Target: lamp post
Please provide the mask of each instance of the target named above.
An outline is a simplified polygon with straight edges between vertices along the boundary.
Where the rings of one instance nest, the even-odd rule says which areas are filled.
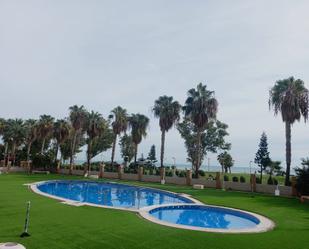
[[[249,164],[250,172],[250,176],[251,174],[252,160],[251,162],[250,160]]]

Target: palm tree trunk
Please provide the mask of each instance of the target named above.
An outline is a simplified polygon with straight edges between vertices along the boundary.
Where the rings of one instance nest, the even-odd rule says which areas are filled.
[[[285,126],[286,144],[286,170],[285,185],[288,186],[290,185],[290,175],[291,157],[291,124],[289,122],[285,122]]]
[[[6,167],[7,163],[7,158],[8,148],[8,144],[6,141],[5,145],[4,156],[4,167]]]
[[[44,150],[45,144],[46,139],[44,138],[42,142],[41,150],[41,154],[43,154]]]
[[[111,164],[113,167],[114,160],[115,150],[117,139],[117,134],[115,134],[113,144],[112,151],[111,160]]]
[[[138,148],[138,144],[133,144],[135,145],[134,156],[134,162],[136,165],[137,159],[137,154]]]
[[[57,158],[60,147],[60,144],[57,142],[55,154],[54,161],[55,165],[57,162]]]
[[[31,172],[30,163],[30,153],[32,144],[31,141],[28,145],[27,150],[27,166],[29,173]]]
[[[161,149],[160,162],[160,166],[163,167],[164,155],[165,138],[165,130],[162,130],[161,135]]]
[[[262,184],[263,171],[263,167],[261,164],[260,169],[260,183]]]
[[[62,155],[61,155],[59,160],[57,164],[57,172],[59,175],[60,171],[61,163],[62,159]]]
[[[84,173],[85,175],[88,171],[89,174],[90,171],[91,157],[91,153],[92,145],[91,147],[92,142],[90,141],[89,140],[87,151],[87,168],[84,169]]]
[[[199,178],[198,171],[200,166],[201,156],[201,132],[198,128],[197,135],[197,151],[198,149],[197,154],[197,162],[195,176],[197,178]]]
[[[77,132],[75,132],[72,143],[71,148],[70,162],[69,167],[69,173],[71,176],[73,169],[74,160],[75,148],[76,140],[77,136]]]

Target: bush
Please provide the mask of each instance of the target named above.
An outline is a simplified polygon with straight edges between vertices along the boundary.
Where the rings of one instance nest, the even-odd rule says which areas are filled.
[[[298,191],[301,195],[309,195],[309,166],[305,166],[302,168],[297,168],[296,171],[295,169],[297,178],[296,187]]]
[[[239,180],[237,176],[233,176],[232,179],[233,182],[238,182]]]
[[[205,172],[203,170],[199,170],[198,173],[200,176],[205,177]]]
[[[172,177],[173,175],[172,171],[166,171],[165,174],[165,176]]]
[[[258,177],[256,177],[256,182],[257,184],[261,184],[261,179]]]
[[[274,185],[278,185],[278,180],[274,178],[273,177]]]
[[[186,172],[182,170],[182,171],[179,172],[178,176],[181,177],[186,177]]]
[[[274,183],[274,181],[272,177],[270,176],[267,181],[268,186],[269,185],[273,185]]]
[[[224,175],[224,181],[229,181],[229,176],[228,175]]]
[[[241,183],[245,183],[246,182],[246,178],[244,176],[240,176],[240,181]]]

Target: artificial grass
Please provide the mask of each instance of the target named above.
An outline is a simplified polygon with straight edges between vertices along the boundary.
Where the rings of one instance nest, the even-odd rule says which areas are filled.
[[[16,241],[22,243],[28,249],[62,249],[66,248],[75,249],[81,248],[86,249],[98,249],[108,248],[127,249],[131,248],[138,249],[163,249],[167,248],[178,249],[204,248],[211,249],[293,249],[302,249],[309,248],[309,203],[302,204],[296,199],[276,197],[257,194],[234,192],[229,192],[211,189],[201,190],[194,190],[189,187],[183,187],[172,185],[165,185],[130,182],[132,184],[138,184],[161,188],[176,192],[181,192],[189,194],[205,203],[233,207],[251,211],[267,216],[276,223],[276,228],[272,231],[256,234],[230,234],[208,233],[171,228],[152,223],[141,218],[133,212],[113,210],[86,206],[77,207],[65,205],[55,200],[38,195],[32,192],[22,184],[49,179],[60,179],[77,178],[72,177],[53,175],[40,175],[10,174],[8,175],[0,175],[0,242]],[[31,237],[18,238],[22,230],[25,216],[26,204],[27,200],[31,200],[30,230]]]

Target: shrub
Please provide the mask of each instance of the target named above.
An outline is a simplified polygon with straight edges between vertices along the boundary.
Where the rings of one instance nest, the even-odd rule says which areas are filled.
[[[205,172],[203,170],[199,170],[198,173],[200,176],[205,177]]]
[[[270,176],[267,181],[268,186],[269,185],[273,185],[274,183],[273,178]]]
[[[241,183],[245,183],[246,182],[246,178],[244,176],[240,176],[240,181]]]
[[[278,185],[278,180],[274,178],[273,177],[274,185]]]
[[[224,175],[224,181],[229,181],[229,176],[228,175]]]
[[[238,182],[239,180],[237,176],[233,176],[232,179],[233,182]]]
[[[186,177],[186,172],[184,171],[180,171],[179,175],[177,176],[182,177]]]
[[[172,177],[173,176],[172,171],[166,171],[165,174],[165,176]]]
[[[302,168],[297,168],[296,171],[295,169],[297,178],[296,187],[298,191],[301,195],[309,195],[309,166],[305,166]]]
[[[261,179],[258,177],[256,177],[256,182],[257,184],[261,184]]]

